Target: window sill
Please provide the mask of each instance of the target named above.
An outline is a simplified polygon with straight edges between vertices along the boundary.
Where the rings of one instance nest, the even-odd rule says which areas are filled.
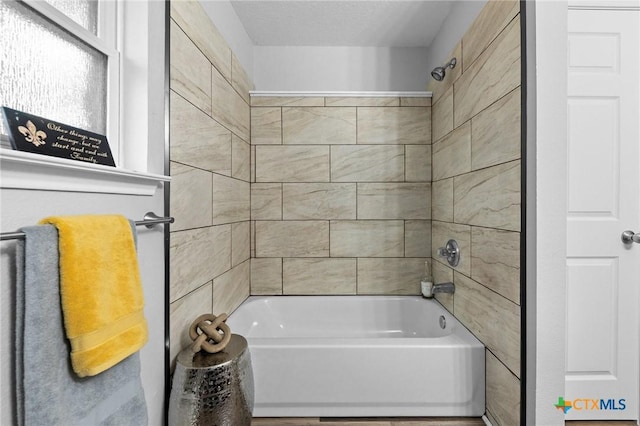
[[[169,182],[171,178],[167,176],[140,172],[41,155],[28,153],[6,149],[0,149],[0,188],[56,191],[118,194],[151,196],[155,194],[162,182]]]

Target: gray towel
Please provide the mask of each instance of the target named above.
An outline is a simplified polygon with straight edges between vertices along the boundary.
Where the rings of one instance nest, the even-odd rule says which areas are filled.
[[[79,379],[73,372],[70,361],[70,348],[65,335],[60,299],[58,237],[56,227],[49,225],[21,228],[26,235],[25,241],[19,241],[17,249],[16,330],[16,384],[18,420],[20,425],[69,425],[90,426],[99,425],[136,426],[147,425],[147,410],[140,375],[140,362],[138,352],[97,376]]]

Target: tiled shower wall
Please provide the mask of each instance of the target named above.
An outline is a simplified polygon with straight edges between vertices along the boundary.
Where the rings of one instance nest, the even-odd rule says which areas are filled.
[[[170,251],[171,267],[170,301],[171,359],[191,342],[186,333],[191,322],[200,314],[231,312],[250,294],[250,120],[249,93],[252,84],[231,50],[198,2],[171,1],[171,68],[170,97],[171,213],[177,220],[172,226]]]
[[[455,281],[455,295],[437,295],[438,299],[486,345],[486,382],[487,414],[494,425],[520,425],[520,286],[521,130],[521,76],[520,63],[521,49],[519,3],[515,1],[489,1],[451,55],[457,57],[458,65],[448,72],[444,82],[434,82],[429,86],[433,93],[433,157],[432,210],[433,274],[436,282]],[[461,249],[461,262],[452,269],[435,251],[450,238],[457,239]]]
[[[431,98],[363,97],[253,97],[251,101],[251,133],[252,157],[251,212],[252,228],[251,295],[276,294],[420,294],[419,279],[423,273],[425,261],[430,257],[431,215]]]

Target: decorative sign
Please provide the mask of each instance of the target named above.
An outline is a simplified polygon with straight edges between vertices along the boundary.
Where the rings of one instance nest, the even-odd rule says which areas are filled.
[[[16,150],[52,156],[103,165],[116,167],[106,137],[98,134],[5,107],[2,108],[6,124],[9,130],[12,148]]]

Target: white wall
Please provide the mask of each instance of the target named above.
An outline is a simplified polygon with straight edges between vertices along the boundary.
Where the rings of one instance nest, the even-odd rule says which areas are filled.
[[[566,235],[566,143],[567,43],[567,1],[526,2],[527,50],[527,184],[527,345],[527,424],[551,425],[564,425],[564,414],[553,407],[558,397],[564,395],[565,379],[565,329],[566,285],[565,281]]]
[[[270,91],[424,91],[429,74],[426,70],[426,48],[330,47],[302,46],[255,46],[254,51],[254,82],[257,90]]]
[[[449,60],[448,56],[473,22],[487,2],[487,0],[468,0],[464,1],[456,1],[453,6],[449,14],[443,23],[437,35],[432,43],[429,47],[426,54],[427,62],[426,67],[429,71],[428,76],[432,69],[445,63]]]

